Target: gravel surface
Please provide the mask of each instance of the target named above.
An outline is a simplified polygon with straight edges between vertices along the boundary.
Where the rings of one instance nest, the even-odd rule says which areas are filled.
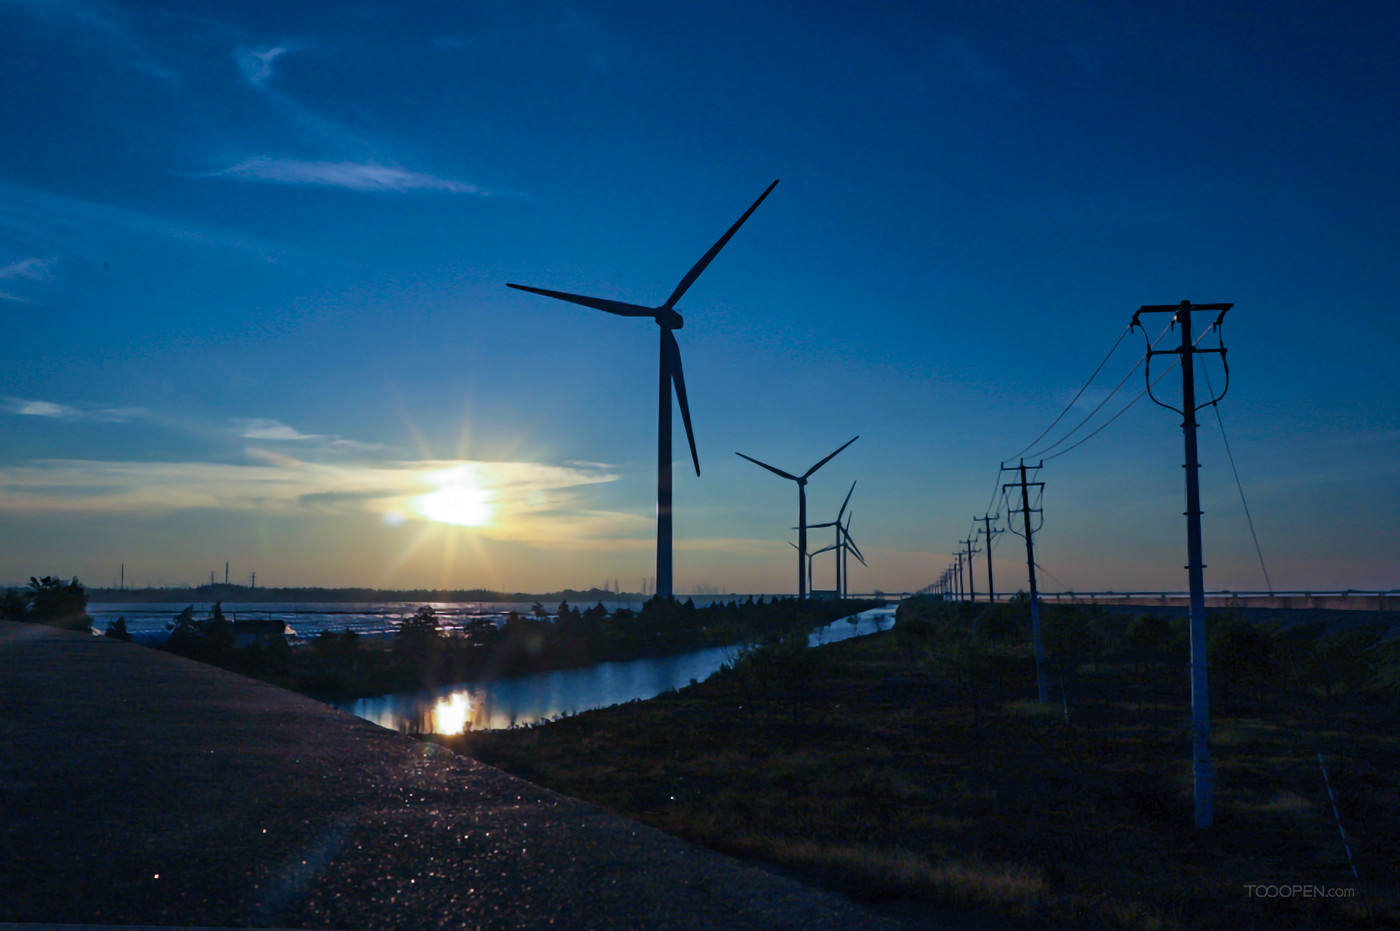
[[[885,928],[899,925],[838,897],[749,866],[275,687],[144,647],[24,624],[0,622],[0,922],[183,926],[377,928]]]

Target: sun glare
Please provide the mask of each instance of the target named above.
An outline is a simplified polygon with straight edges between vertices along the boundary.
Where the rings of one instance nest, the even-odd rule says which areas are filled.
[[[451,735],[464,733],[472,719],[472,704],[469,694],[462,690],[439,700],[432,710],[434,733]]]
[[[482,486],[475,471],[468,465],[461,465],[454,468],[430,474],[428,479],[438,486],[436,490],[418,497],[415,503],[418,513],[429,520],[463,526],[479,526],[487,523],[492,515],[491,501],[493,494]]]

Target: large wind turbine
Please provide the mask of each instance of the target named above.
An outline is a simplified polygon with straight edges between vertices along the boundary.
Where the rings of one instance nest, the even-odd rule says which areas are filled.
[[[806,549],[806,507],[805,488],[808,478],[820,468],[857,439],[857,435],[819,461],[801,476],[796,476],[741,453],[735,452],[741,457],[774,473],[797,483],[799,492],[799,522],[798,526],[799,538],[798,549],[799,553],[798,568],[798,599],[806,599],[806,578],[804,562],[807,554]]]
[[[507,284],[512,288],[563,300],[627,317],[653,317],[660,330],[657,525],[657,565],[655,594],[669,598],[673,593],[672,552],[672,423],[671,388],[673,382],[697,475],[700,470],[684,382],[679,348],[672,331],[683,327],[683,319],[674,309],[677,302],[777,184],[776,179],[682,279],[666,302],[654,308],[611,300],[537,288],[518,284]]]

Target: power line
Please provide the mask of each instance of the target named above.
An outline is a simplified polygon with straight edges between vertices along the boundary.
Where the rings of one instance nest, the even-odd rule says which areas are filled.
[[[1116,350],[1131,329],[1131,326],[1127,326],[1088,379],[1066,406],[1044,431],[1011,458],[1018,459],[1039,442],[1073,407]]]
[[[1123,386],[1148,357],[1148,353],[1144,353],[1118,384],[1075,427],[1066,433],[1058,440],[1034,454],[1043,458],[1045,454],[1066,441],[1093,418]],[[1149,352],[1168,331],[1170,323],[1149,346]]]
[[[1248,506],[1245,494],[1219,410],[1218,404],[1212,404],[1221,433],[1224,444],[1241,499],[1243,508],[1268,590],[1272,594],[1273,588]],[[1208,389],[1213,397],[1214,392],[1208,370],[1203,364],[1201,368],[1206,379]]]
[[[1110,419],[1071,446],[1053,455],[1046,457],[1046,461],[1052,460],[1071,451],[1091,439],[1125,413],[1145,396],[1150,395],[1150,388],[1158,383],[1177,367],[1180,362],[1174,361],[1155,379]],[[1211,324],[1193,343],[1193,347],[1198,344],[1201,339],[1214,328],[1216,324]],[[1159,334],[1158,341],[1163,334]]]

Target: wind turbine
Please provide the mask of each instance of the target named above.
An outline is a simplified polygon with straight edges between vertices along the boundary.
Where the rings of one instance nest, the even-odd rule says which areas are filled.
[[[843,586],[842,588],[843,568],[842,558],[844,551],[842,540],[843,528],[841,522],[857,481],[853,481],[852,485],[841,507],[835,520],[831,521],[808,525],[808,529],[815,529],[834,526],[836,530],[836,540],[835,544],[818,551],[812,555],[834,549],[836,550],[836,582],[835,586],[838,598],[842,598]]]
[[[841,529],[843,540],[841,555],[843,567],[843,580],[847,588],[849,587],[849,572],[848,565],[845,560],[848,554],[854,554],[862,566],[868,566],[861,553],[858,546],[850,535],[849,528],[854,513],[847,515],[845,525]],[[843,590],[843,599],[847,593]]]
[[[510,283],[509,287],[574,303],[626,317],[653,317],[660,330],[658,441],[657,543],[657,567],[655,595],[671,597],[673,593],[672,550],[672,479],[671,450],[672,422],[671,389],[674,385],[697,476],[700,470],[688,404],[679,349],[672,331],[683,327],[683,318],[675,310],[675,305],[710,263],[777,184],[776,179],[682,279],[666,302],[654,308],[606,299],[586,296]]]
[[[813,571],[814,557],[822,553],[835,549],[835,545],[830,545],[806,555],[806,572],[807,582],[809,590],[814,591],[813,582]],[[790,545],[797,549],[797,544],[788,541]]]
[[[803,562],[806,557],[806,507],[805,488],[807,481],[811,475],[857,439],[858,435],[819,461],[801,476],[796,476],[741,453],[735,452],[741,457],[774,473],[797,483],[799,492],[799,522],[798,526],[799,538],[798,549],[799,553],[798,570],[799,591],[798,596],[800,600],[806,598],[806,577]]]

